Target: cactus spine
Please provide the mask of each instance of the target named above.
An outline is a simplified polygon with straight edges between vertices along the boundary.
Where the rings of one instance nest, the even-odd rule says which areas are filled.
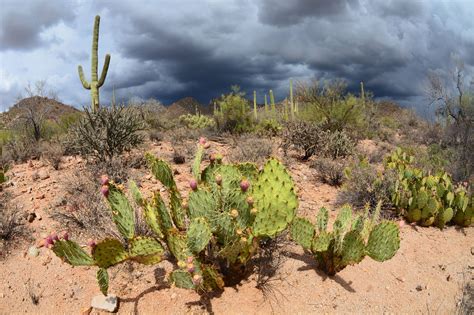
[[[91,57],[91,80],[89,83],[85,78],[83,70],[81,65],[78,66],[79,77],[84,88],[91,91],[91,108],[94,113],[99,109],[99,90],[103,85],[106,78],[109,65],[110,61],[110,55],[106,53],[105,60],[100,78],[98,76],[98,48],[99,32],[100,16],[96,15],[95,20],[93,34],[92,48]]]
[[[254,116],[256,120],[258,117],[257,108],[256,91],[254,91],[253,94],[253,104]]]

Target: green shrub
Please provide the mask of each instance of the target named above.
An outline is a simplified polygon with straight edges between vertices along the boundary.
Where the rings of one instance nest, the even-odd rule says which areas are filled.
[[[126,151],[130,150],[143,142],[143,135],[139,132],[144,130],[145,126],[139,114],[136,109],[122,106],[117,107],[103,108],[94,113],[85,109],[85,115],[78,124],[71,128],[68,140],[68,151],[72,153],[77,153],[87,157],[92,157],[100,161],[110,160]]]
[[[303,152],[302,160],[306,160],[316,154],[321,145],[321,138],[323,133],[321,129],[317,124],[311,122],[299,121],[291,122],[286,125],[282,137],[282,147],[286,153],[289,149],[293,148]]]
[[[214,119],[205,115],[199,115],[187,114],[185,115],[181,115],[179,118],[180,123],[187,127],[187,128],[194,129],[209,129],[214,128],[216,124]]]
[[[317,177],[324,183],[328,184],[332,186],[338,186],[342,185],[344,177],[344,173],[345,165],[342,161],[335,161],[331,159],[325,158],[317,158],[311,165],[317,172]]]
[[[234,91],[227,95],[221,97],[221,99],[217,102],[218,106],[218,110],[214,114],[218,129],[222,132],[240,133],[252,131],[253,127],[252,120],[252,113],[249,106],[249,101],[244,97],[244,93],[239,92],[239,89],[235,89]]]
[[[264,119],[260,120],[255,128],[255,131],[259,134],[263,135],[264,136],[277,136],[281,131],[283,129],[281,124],[275,119]]]
[[[323,156],[334,159],[344,158],[353,154],[356,143],[349,136],[346,131],[342,130],[342,131],[337,130],[333,132],[329,130],[322,133],[320,141],[321,143],[320,147],[318,151],[321,156]]]

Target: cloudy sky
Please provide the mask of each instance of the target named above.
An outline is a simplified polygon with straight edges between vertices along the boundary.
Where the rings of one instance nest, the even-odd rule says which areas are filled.
[[[101,15],[99,50],[99,69],[101,69],[106,52],[112,55],[108,77],[101,91],[101,102],[108,102],[114,85],[118,99],[125,100],[135,96],[145,98],[154,97],[167,104],[186,96],[192,96],[204,103],[229,90],[230,85],[238,84],[250,94],[255,89],[260,97],[267,89],[274,89],[277,99],[286,97],[289,77],[299,80],[345,78],[354,91],[361,80],[378,97],[393,99],[407,105],[422,107],[427,103],[424,97],[423,85],[428,71],[446,72],[452,65],[451,58],[454,54],[464,61],[469,71],[474,70],[474,1],[468,0],[211,0],[204,1],[188,0],[131,1],[119,0],[89,1],[85,0],[0,0],[0,111],[12,105],[27,83],[44,80],[57,92],[61,101],[79,107],[89,104],[89,93],[82,88],[77,73],[77,65],[83,65],[87,78],[90,78],[90,50],[94,15]]]

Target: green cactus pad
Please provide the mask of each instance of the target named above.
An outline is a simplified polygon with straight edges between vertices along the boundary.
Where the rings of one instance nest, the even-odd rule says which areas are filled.
[[[96,276],[99,286],[101,292],[104,296],[108,296],[107,295],[109,284],[109,278],[108,274],[107,269],[101,268],[99,268],[97,272]]]
[[[241,163],[236,165],[236,166],[243,176],[247,178],[251,181],[253,181],[256,177],[258,174],[258,170],[257,166],[253,163],[245,162],[247,163]]]
[[[136,237],[130,241],[129,246],[129,250],[130,258],[140,263],[148,265],[159,263],[163,257],[164,250],[160,242],[153,238],[140,236],[141,237]]]
[[[129,189],[134,200],[137,205],[141,206],[145,206],[145,201],[135,181],[131,180],[130,182],[129,180]]]
[[[175,286],[179,288],[190,289],[194,289],[195,287],[193,283],[191,274],[183,270],[176,270],[171,273],[170,278],[171,282],[175,284]]]
[[[185,229],[185,215],[186,215],[185,211],[182,207],[182,199],[179,193],[176,189],[172,189],[174,190],[171,190],[170,201],[171,214],[173,221],[178,229],[183,230]]]
[[[428,195],[426,191],[424,190],[422,190],[418,192],[417,197],[417,203],[416,201],[417,208],[421,209],[426,206],[428,199]]]
[[[92,254],[95,264],[101,268],[107,268],[114,265],[119,263],[129,258],[129,256],[127,252],[124,248],[121,242],[115,239],[105,239],[93,247]]]
[[[305,249],[311,249],[313,239],[315,232],[313,225],[307,219],[303,218],[296,217],[293,221],[290,228],[291,238]]]
[[[413,222],[418,222],[421,218],[421,213],[422,213],[420,209],[413,209],[408,211],[406,217],[408,221],[408,222],[412,223]]]
[[[215,267],[207,265],[203,265],[202,268],[203,283],[202,287],[205,291],[210,292],[217,290],[222,290],[224,287],[224,281],[221,274],[218,271]]]
[[[436,219],[437,225],[440,229],[443,229],[447,223],[451,221],[454,215],[454,212],[452,208],[447,208],[445,209],[441,208]]]
[[[178,260],[186,261],[187,257],[192,256],[191,252],[187,246],[187,239],[186,235],[175,229],[169,231],[167,237],[167,241],[168,247],[173,256]]]
[[[426,206],[422,209],[421,216],[422,219],[426,219],[428,218],[436,215],[438,211],[439,205],[438,201],[433,197],[430,197],[427,202]]]
[[[147,224],[160,239],[164,239],[164,235],[160,225],[160,216],[158,210],[158,209],[155,205],[147,204],[144,209],[144,214],[145,220]]]
[[[341,263],[344,265],[351,265],[361,262],[365,255],[365,245],[363,240],[360,235],[358,231],[350,231],[344,237],[341,255],[342,256]]]
[[[367,254],[373,259],[380,262],[387,260],[393,257],[399,248],[400,246],[399,227],[393,222],[387,221],[383,221],[375,226],[371,232],[368,241],[366,249]]]
[[[94,261],[91,256],[80,247],[80,245],[75,242],[67,240],[60,240],[55,242],[52,248],[53,252],[59,257],[64,259],[68,263],[74,266],[87,266],[94,265]]]
[[[125,195],[119,188],[112,184],[109,184],[109,194],[107,198],[109,204],[112,211],[112,218],[117,227],[117,228],[120,233],[124,238],[129,239],[133,238],[135,225],[134,218],[134,211]]]
[[[207,245],[211,239],[212,233],[208,223],[204,218],[194,218],[191,222],[187,231],[187,243],[188,247],[193,253],[197,254],[203,250]]]
[[[230,264],[234,264],[241,253],[243,249],[243,244],[237,239],[232,242],[228,241],[226,245],[219,251],[218,255],[223,258],[227,260]]]
[[[193,175],[197,182],[201,181],[201,174],[200,170],[202,159],[204,153],[204,149],[203,145],[199,144],[197,149],[195,158],[193,162],[192,169]]]
[[[205,217],[213,223],[215,215],[216,214],[217,202],[214,195],[210,192],[204,189],[200,189],[189,194],[188,204],[189,212],[189,217],[192,219],[200,217]]]
[[[329,215],[327,210],[325,207],[321,207],[317,215],[316,220],[316,225],[318,232],[321,232],[326,231],[327,228],[328,218]]]
[[[160,181],[168,190],[176,189],[176,184],[173,177],[173,172],[168,164],[164,161],[157,158],[151,154],[147,153],[145,156],[151,169],[152,174],[154,175],[156,179]]]
[[[256,236],[267,236],[271,237],[284,230],[294,217],[298,206],[298,200],[294,188],[294,184],[292,179],[283,165],[275,159],[269,159],[252,187],[251,195],[253,196],[255,201],[254,206],[258,211],[253,224],[253,231]]]
[[[173,229],[174,227],[172,219],[164,202],[161,197],[161,196],[157,191],[154,195],[153,200],[153,205],[159,216],[159,220],[161,228],[162,231],[166,234],[168,230]]]
[[[332,233],[324,232],[322,232],[314,238],[312,244],[312,251],[315,253],[328,251],[334,239]]]

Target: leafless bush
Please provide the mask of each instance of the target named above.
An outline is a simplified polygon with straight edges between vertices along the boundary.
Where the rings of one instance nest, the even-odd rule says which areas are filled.
[[[282,147],[286,153],[289,149],[294,148],[300,150],[304,152],[302,159],[305,160],[309,159],[312,156],[317,153],[317,150],[320,144],[321,139],[322,129],[317,125],[313,123],[309,122],[301,121],[293,122],[288,124],[285,129],[282,137],[283,139]]]
[[[40,157],[40,153],[37,142],[33,140],[26,137],[19,137],[11,140],[4,145],[2,150],[3,152],[3,158],[6,160],[21,162],[25,162],[31,159],[37,159]]]
[[[89,170],[85,169],[65,178],[62,184],[65,193],[66,207],[58,207],[51,212],[51,217],[62,224],[67,227],[75,227],[83,230],[85,234],[91,237],[100,238],[111,235],[119,237],[112,219],[104,197],[100,193],[100,184],[98,178],[97,173],[93,173]]]
[[[157,143],[163,141],[163,136],[162,132],[156,129],[150,129],[148,132],[148,134],[150,141]]]
[[[59,142],[42,142],[40,148],[42,159],[43,159],[56,170],[58,170],[60,165],[61,159],[64,154],[65,151],[63,145]]]
[[[265,160],[272,155],[273,149],[273,143],[270,139],[262,138],[257,138],[254,136],[248,135],[244,135],[233,139],[233,148],[230,155],[230,159],[234,162],[244,162],[261,163]]]
[[[344,172],[345,164],[341,161],[337,161],[326,158],[319,158],[314,161],[311,165],[317,172],[317,177],[324,183],[328,184],[332,186],[341,186],[344,178]]]

